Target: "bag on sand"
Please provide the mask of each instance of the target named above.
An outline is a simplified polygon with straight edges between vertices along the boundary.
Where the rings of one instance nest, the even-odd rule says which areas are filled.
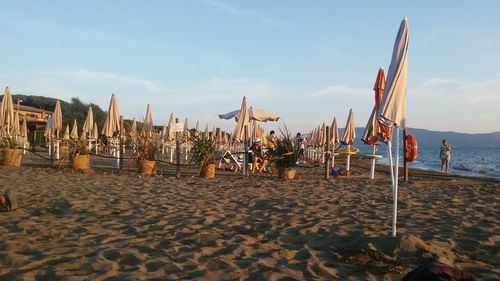
[[[7,190],[4,195],[0,195],[2,197],[0,201],[1,202],[0,207],[0,211],[3,210],[8,211],[12,211],[18,208],[17,194],[15,190],[11,189],[7,189]]]

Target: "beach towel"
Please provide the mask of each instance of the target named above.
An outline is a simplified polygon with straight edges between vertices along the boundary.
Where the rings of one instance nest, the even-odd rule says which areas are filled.
[[[418,268],[412,271],[405,276],[402,281],[466,281],[475,281],[477,280],[473,275],[469,273],[445,264],[437,263],[429,263]]]

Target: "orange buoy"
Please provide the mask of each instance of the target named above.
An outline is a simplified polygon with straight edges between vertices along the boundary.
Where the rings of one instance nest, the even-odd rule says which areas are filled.
[[[406,161],[411,162],[415,161],[417,159],[418,155],[418,147],[417,140],[416,136],[412,135],[408,135],[406,138],[406,144],[405,142],[406,148],[406,156],[405,154]]]

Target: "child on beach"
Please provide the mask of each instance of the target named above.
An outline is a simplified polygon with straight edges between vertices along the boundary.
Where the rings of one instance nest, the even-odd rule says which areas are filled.
[[[305,140],[303,136],[302,136],[300,132],[298,132],[296,136],[295,141],[297,145],[299,148],[299,159],[302,158],[304,164],[306,163],[305,160],[304,149],[305,151]],[[297,161],[297,165],[299,162],[300,161]]]
[[[451,157],[451,147],[448,142],[447,139],[443,139],[442,144],[440,151],[441,167],[441,172],[445,173],[444,172],[448,173],[450,159]]]

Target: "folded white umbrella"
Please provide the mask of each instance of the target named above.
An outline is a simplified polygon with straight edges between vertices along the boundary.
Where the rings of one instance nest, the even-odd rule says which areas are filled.
[[[351,151],[350,149],[356,138],[355,128],[354,115],[352,109],[350,109],[349,115],[347,121],[345,129],[342,136],[340,140],[343,144],[347,145],[347,155],[346,170],[349,171],[350,169],[350,159]]]
[[[64,136],[63,134],[63,139],[66,140],[70,140],[70,130],[69,125],[67,125],[65,131]]]
[[[27,137],[28,139],[28,135],[27,122],[26,116],[27,115],[23,116],[23,121],[21,129],[21,136],[26,139]]]
[[[57,131],[56,132],[56,137],[59,137],[59,131],[63,129],[63,125],[62,114],[61,105],[59,100],[57,100],[54,111],[53,116],[53,130]]]
[[[245,140],[245,127],[249,125],[249,115],[246,101],[246,97],[243,97],[243,98],[238,119],[235,129],[233,133],[233,137],[236,141],[240,142],[244,142]]]
[[[147,106],[146,115],[144,121],[143,130],[142,128],[142,133],[146,134],[151,137],[154,131],[153,120],[152,116],[151,107],[149,103]]]
[[[70,138],[74,140],[78,139],[79,135],[78,137],[78,128],[76,119],[74,119],[74,121],[70,135]]]
[[[15,116],[14,111],[12,98],[12,94],[9,87],[6,87],[4,94],[4,96],[0,105],[0,130],[6,132],[8,135],[10,132],[10,130],[13,125]]]
[[[108,111],[104,125],[101,134],[109,138],[114,136],[120,134],[122,130],[120,122],[120,111],[114,94],[112,94]]]
[[[396,126],[396,152],[395,165],[393,168],[392,149],[392,139],[389,139],[388,145],[388,149],[391,167],[393,199],[393,209],[392,232],[392,236],[396,236],[397,209],[398,187],[399,149],[399,127],[406,128],[406,107],[407,85],[407,75],[408,55],[409,35],[407,16],[401,22],[394,45],[392,57],[387,77],[384,93],[380,107],[378,111],[378,119],[384,124],[391,128]]]
[[[93,111],[91,106],[89,106],[89,107],[86,119],[83,125],[82,130],[81,140],[84,140],[88,138],[91,138],[93,130],[94,121],[93,116]]]

